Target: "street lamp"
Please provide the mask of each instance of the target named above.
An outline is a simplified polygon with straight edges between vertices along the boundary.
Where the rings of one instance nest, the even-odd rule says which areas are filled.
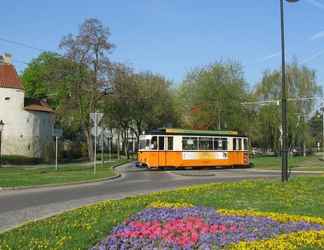
[[[320,110],[322,113],[322,140],[323,154],[322,159],[324,159],[324,104],[320,109]]]
[[[0,167],[2,167],[2,155],[1,151],[2,137],[2,132],[5,124],[4,124],[3,120],[0,120]]]
[[[288,180],[288,146],[287,148],[288,143],[287,122],[287,91],[286,82],[285,61],[285,36],[284,15],[284,0],[280,0],[281,22],[281,39],[282,61],[282,128],[283,134],[282,155],[282,182],[287,182]],[[287,2],[292,3],[298,2],[298,0],[286,0]]]

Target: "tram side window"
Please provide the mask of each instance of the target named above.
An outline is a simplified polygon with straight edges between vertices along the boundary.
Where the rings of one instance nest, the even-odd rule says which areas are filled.
[[[161,136],[159,138],[159,150],[164,150],[164,138],[165,137]]]
[[[242,150],[242,139],[240,138],[238,138],[238,150]]]
[[[222,141],[222,150],[227,150],[228,148],[228,143],[227,138],[223,138]]]
[[[200,137],[199,140],[199,150],[213,150],[213,140],[212,138],[204,137]]]
[[[150,146],[152,150],[157,150],[157,136],[153,136],[151,140],[151,146]]]
[[[198,150],[198,145],[197,138],[191,137],[183,137],[182,142],[183,151],[184,150]]]
[[[227,138],[215,138],[214,141],[214,150],[227,150],[228,144]]]
[[[215,138],[214,141],[214,150],[221,150],[223,147],[223,143],[221,139],[219,138]]]
[[[248,139],[244,139],[244,150],[248,150]]]
[[[173,137],[169,137],[167,138],[168,144],[168,150],[173,150]]]

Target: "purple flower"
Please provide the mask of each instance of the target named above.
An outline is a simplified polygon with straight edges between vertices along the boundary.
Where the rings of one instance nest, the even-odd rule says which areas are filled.
[[[324,226],[316,224],[312,224],[304,222],[298,222],[280,223],[271,219],[263,217],[241,216],[225,216],[218,213],[212,208],[202,207],[194,207],[190,208],[180,208],[176,209],[170,208],[152,208],[146,209],[132,216],[126,221],[113,229],[110,236],[100,242],[90,250],[92,250],[139,249],[181,249],[185,250],[196,249],[213,249],[216,247],[223,247],[232,243],[237,243],[241,241],[250,241],[267,239],[272,238],[280,234],[312,230],[324,230]],[[175,235],[169,235],[167,239],[160,234],[152,233],[155,237],[150,236],[150,231],[155,229],[145,227],[142,232],[140,227],[133,226],[138,222],[144,225],[150,225],[150,222],[159,223],[162,229],[166,225],[171,221],[185,221],[189,218],[200,218],[201,224],[206,230],[206,225],[210,227],[220,225],[220,230],[208,231],[204,230],[200,231],[194,224],[192,231],[182,230],[180,234],[177,229]],[[182,240],[192,236],[192,234],[199,232],[198,240],[180,244],[179,242],[187,242]],[[173,237],[182,237],[180,240]]]

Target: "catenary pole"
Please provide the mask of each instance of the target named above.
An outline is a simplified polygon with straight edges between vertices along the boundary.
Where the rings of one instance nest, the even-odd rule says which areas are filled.
[[[284,0],[280,0],[281,32],[281,38],[282,70],[282,129],[283,133],[282,154],[282,182],[284,182],[288,181],[288,163],[287,136],[287,92],[286,83],[285,52],[285,36],[284,15]]]

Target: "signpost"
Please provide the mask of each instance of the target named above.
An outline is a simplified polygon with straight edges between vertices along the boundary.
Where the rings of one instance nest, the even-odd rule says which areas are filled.
[[[97,131],[98,125],[101,121],[103,117],[103,113],[93,112],[95,113],[90,113],[90,119],[93,121],[94,125],[94,132],[95,136],[94,147],[94,175],[96,175],[96,161],[97,153],[96,155],[97,147]]]
[[[55,138],[55,167],[57,171],[58,169],[58,140],[61,136],[62,138],[63,133],[63,129],[54,128],[53,131],[53,135]]]

